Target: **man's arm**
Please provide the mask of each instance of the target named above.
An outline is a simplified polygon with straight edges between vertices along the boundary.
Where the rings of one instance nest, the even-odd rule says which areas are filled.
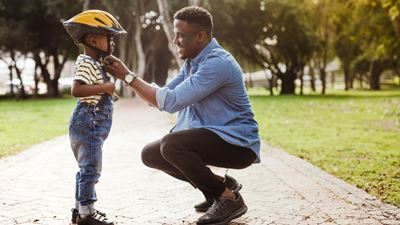
[[[134,89],[137,94],[148,103],[152,106],[157,107],[156,93],[159,88],[153,86],[148,83],[140,78],[137,77],[131,84],[130,87]]]
[[[130,87],[134,89],[137,94],[143,99],[150,104],[157,107],[156,92],[158,88],[151,85],[145,81],[138,77],[131,83]],[[110,73],[114,76],[119,79],[124,80],[125,76],[131,72],[121,60],[113,56],[106,56],[103,61],[103,65],[106,71]]]

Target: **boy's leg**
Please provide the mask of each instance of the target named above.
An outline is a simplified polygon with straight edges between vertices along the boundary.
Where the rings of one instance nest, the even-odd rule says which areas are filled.
[[[97,197],[95,189],[95,185],[98,181],[101,174],[102,164],[102,152],[100,148],[92,143],[87,143],[83,144],[78,144],[74,150],[75,155],[80,169],[77,176],[77,199],[80,204],[79,207],[79,213],[84,216],[89,215],[95,212],[94,204],[97,200]]]
[[[89,215],[95,212],[93,204],[97,199],[95,190],[95,186],[101,174],[102,166],[102,151],[103,139],[99,135],[93,121],[93,114],[85,111],[81,113],[71,121],[70,130],[70,135],[71,147],[79,167],[79,171],[76,177],[76,184],[77,188],[76,193],[76,198],[80,204],[79,209],[79,213],[83,215]]]

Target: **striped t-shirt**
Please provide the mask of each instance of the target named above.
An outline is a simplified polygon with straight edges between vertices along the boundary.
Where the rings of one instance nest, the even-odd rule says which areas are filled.
[[[75,64],[76,66],[73,80],[79,81],[84,83],[85,84],[92,85],[101,84],[105,81],[103,81],[102,71],[101,73],[102,68],[100,64],[88,55],[80,54],[77,59]],[[96,104],[100,101],[101,97],[101,93],[96,95],[84,97],[80,97],[79,100],[82,102],[92,104]]]

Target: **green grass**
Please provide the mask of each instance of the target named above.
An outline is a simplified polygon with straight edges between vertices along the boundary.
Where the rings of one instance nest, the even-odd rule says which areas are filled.
[[[18,100],[0,100],[0,157],[12,155],[36,143],[51,139],[52,138],[67,133],[69,116],[73,109],[76,100],[70,98],[68,99],[58,99],[36,100],[16,101]]]
[[[342,91],[330,92],[324,96],[319,95],[297,96],[266,96],[267,92],[263,90],[250,90],[252,106],[260,126],[260,134],[267,144],[281,148],[299,157],[307,160],[328,172],[362,189],[388,203],[400,206],[400,90],[368,91],[356,91],[346,92]]]

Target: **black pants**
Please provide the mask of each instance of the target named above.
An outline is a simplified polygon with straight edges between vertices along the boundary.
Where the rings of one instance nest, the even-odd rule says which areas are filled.
[[[256,157],[255,153],[247,148],[233,145],[225,141],[213,132],[209,130],[201,128],[197,128],[171,133],[165,136],[160,140],[155,141],[146,145],[142,152],[142,160],[145,165],[152,168],[158,169],[176,178],[190,183],[196,188],[202,191],[206,198],[219,198],[225,188],[224,183],[206,166],[209,165],[227,168],[242,169],[249,166],[255,161]]]

